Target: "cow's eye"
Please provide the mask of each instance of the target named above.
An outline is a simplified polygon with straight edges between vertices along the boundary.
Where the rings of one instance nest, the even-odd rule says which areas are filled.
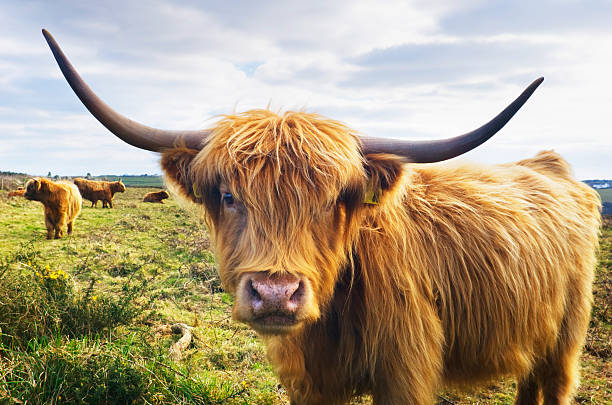
[[[223,193],[222,194],[222,199],[225,204],[229,206],[233,205],[234,203],[234,198],[232,194],[227,192]]]

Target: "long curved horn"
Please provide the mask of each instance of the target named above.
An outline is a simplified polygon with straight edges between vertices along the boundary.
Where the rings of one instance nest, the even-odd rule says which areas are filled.
[[[523,91],[521,95],[493,119],[481,127],[465,134],[450,138],[431,141],[413,141],[383,138],[361,137],[363,153],[388,153],[403,156],[415,163],[428,163],[446,160],[458,156],[471,150],[485,142],[501,129],[525,103],[545,78],[541,77],[533,82]]]
[[[165,149],[180,145],[200,150],[210,131],[206,130],[182,131],[156,129],[136,122],[116,112],[98,97],[83,80],[66,57],[57,43],[47,30],[43,28],[42,32],[63,74],[75,93],[95,118],[114,134],[125,142],[142,149],[159,152]]]

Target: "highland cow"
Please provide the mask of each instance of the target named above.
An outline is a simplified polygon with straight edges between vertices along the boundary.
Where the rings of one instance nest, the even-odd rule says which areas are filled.
[[[9,192],[7,196],[9,197],[24,196],[25,192],[26,191],[24,187],[18,187],[18,188]]]
[[[66,226],[68,234],[72,234],[75,220],[80,213],[82,202],[82,198],[77,187],[73,184],[68,182],[54,182],[50,180],[42,178],[34,178],[27,181],[24,197],[29,200],[38,201],[44,205],[45,223],[47,230],[47,239],[59,239],[63,234],[63,230]]]
[[[121,180],[115,181],[114,182],[89,180],[81,178],[76,178],[72,180],[77,186],[83,197],[92,203],[91,207],[97,207],[97,201],[101,199],[103,208],[113,208],[113,202],[114,194],[118,192],[125,192],[125,187]]]
[[[578,361],[589,320],[591,289],[600,221],[598,193],[572,177],[568,163],[551,150],[512,164],[486,165],[461,163],[431,164],[458,156],[480,145],[502,128],[526,101],[543,79],[538,79],[493,120],[472,132],[444,140],[420,142],[361,137],[342,123],[304,112],[275,113],[261,109],[224,117],[208,131],[163,131],[133,122],[108,107],[85,84],[48,33],[43,32],[67,80],[93,115],[118,137],[136,147],[162,153],[162,165],[168,184],[185,198],[201,205],[215,243],[217,264],[224,288],[236,296],[232,317],[253,327],[267,341],[268,355],[294,404],[346,404],[354,394],[371,393],[375,404],[432,404],[437,390],[448,384],[472,385],[510,374],[519,378],[517,404],[569,404],[577,378]]]
[[[146,193],[143,198],[143,202],[162,203],[163,205],[163,200],[169,198],[169,197],[168,193],[164,190],[160,190],[162,191]]]

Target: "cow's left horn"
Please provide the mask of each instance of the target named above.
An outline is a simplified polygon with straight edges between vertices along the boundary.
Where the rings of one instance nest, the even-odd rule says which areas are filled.
[[[75,93],[91,113],[96,118],[110,131],[125,142],[142,149],[159,152],[165,149],[180,145],[195,149],[201,149],[209,131],[205,130],[181,131],[157,129],[140,124],[116,112],[100,99],[83,80],[68,60],[57,43],[48,31],[43,28],[42,32],[63,74]]]
[[[428,163],[446,160],[458,156],[471,150],[485,142],[501,129],[525,103],[545,78],[541,77],[533,82],[524,90],[522,94],[493,119],[481,127],[465,134],[450,138],[431,141],[415,141],[381,138],[361,137],[363,153],[388,153],[403,156],[415,163]]]

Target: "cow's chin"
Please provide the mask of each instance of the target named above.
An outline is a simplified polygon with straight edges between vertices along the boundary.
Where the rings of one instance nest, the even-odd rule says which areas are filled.
[[[290,335],[298,332],[304,326],[304,321],[300,321],[293,318],[280,315],[271,315],[271,316],[253,319],[245,323],[248,325],[258,333],[264,335]]]
[[[321,315],[316,302],[310,280],[289,274],[272,274],[265,272],[252,272],[243,274],[236,290],[236,298],[233,310],[233,318],[237,321],[247,324],[257,332],[264,335],[288,335],[296,333],[303,328],[305,324],[315,321]]]

